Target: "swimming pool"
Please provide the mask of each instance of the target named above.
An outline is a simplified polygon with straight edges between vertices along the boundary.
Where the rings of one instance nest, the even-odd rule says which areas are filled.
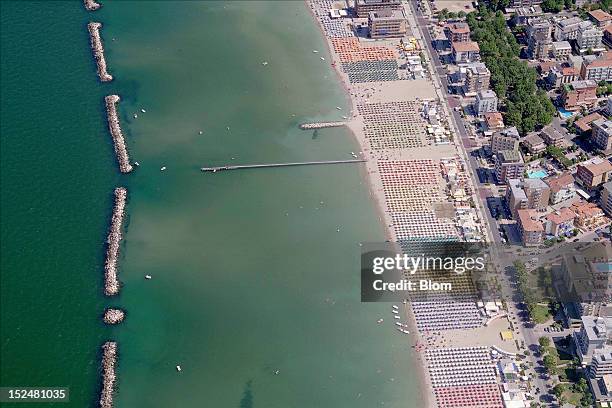
[[[595,266],[598,272],[612,272],[612,263],[609,263],[603,262],[601,263],[596,263]]]
[[[561,108],[558,109],[559,115],[563,120],[567,120],[568,119],[575,115],[575,112],[571,112]]]
[[[542,170],[538,170],[536,171],[529,171],[527,172],[528,176],[528,178],[532,179],[537,178],[539,179],[544,178],[548,176],[548,174],[546,171]]]

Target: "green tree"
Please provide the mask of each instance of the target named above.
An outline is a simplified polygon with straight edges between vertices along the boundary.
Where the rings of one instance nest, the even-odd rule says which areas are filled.
[[[556,359],[554,356],[550,355],[546,355],[543,359],[543,364],[549,374],[552,375],[556,373],[557,363]]]
[[[543,347],[549,347],[551,342],[550,343],[550,338],[546,337],[547,336],[543,336],[538,339],[538,341],[539,345]]]
[[[562,394],[566,391],[566,386],[563,384],[559,383],[554,386],[552,390],[553,396],[554,394],[557,399],[561,398]]]

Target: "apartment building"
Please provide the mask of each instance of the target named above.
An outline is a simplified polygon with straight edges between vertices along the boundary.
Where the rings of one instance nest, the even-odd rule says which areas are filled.
[[[602,185],[601,198],[600,205],[603,210],[608,216],[612,216],[612,180]]]
[[[578,80],[564,86],[562,97],[565,110],[574,111],[579,110],[584,107],[590,107],[597,103],[598,98],[596,94],[597,84],[594,80]]]
[[[576,196],[576,191],[574,181],[574,177],[569,173],[564,173],[558,176],[548,178],[544,180],[549,187],[550,191],[550,199],[549,197],[550,204],[554,205],[573,198]]]
[[[498,182],[503,183],[507,183],[509,179],[521,178],[523,176],[525,165],[519,151],[517,150],[502,150],[497,153],[495,161],[495,171]]]
[[[407,33],[407,22],[403,12],[401,9],[395,10],[390,8],[386,8],[381,10],[368,12],[368,25],[370,37],[374,39],[385,38],[401,38]]]
[[[609,181],[612,174],[612,164],[610,161],[597,157],[585,162],[579,164],[575,175],[576,181],[588,190],[594,189]]]
[[[587,80],[592,80],[598,82],[603,80],[606,81],[612,81],[612,53],[606,52],[599,57],[591,56],[586,56],[583,61],[581,66],[580,73],[581,78]]]
[[[465,80],[463,88],[463,91],[466,96],[474,95],[481,91],[489,90],[491,74],[485,64],[481,62],[474,62],[465,66]]]
[[[604,118],[600,118],[592,122],[591,125],[592,130],[591,137],[593,142],[597,148],[605,152],[611,151],[612,147],[612,121]]]
[[[375,11],[380,11],[384,9],[392,9],[397,10],[401,9],[401,0],[355,0],[355,12],[359,18],[368,18],[370,12]]]
[[[480,61],[480,51],[479,47],[477,43],[472,41],[467,41],[465,42],[460,42],[452,43],[451,50],[453,60],[455,64],[463,63],[467,63]]]
[[[543,240],[544,229],[541,222],[538,219],[535,211],[527,209],[519,209],[517,212],[517,224],[522,240],[523,245],[527,247],[534,246],[539,246]]]
[[[484,90],[477,93],[476,100],[474,107],[476,113],[480,118],[486,113],[497,112],[498,99],[496,93],[492,90]]]
[[[448,40],[452,43],[461,42],[465,42],[470,41],[470,29],[468,24],[463,22],[456,22],[445,25],[444,32]]]

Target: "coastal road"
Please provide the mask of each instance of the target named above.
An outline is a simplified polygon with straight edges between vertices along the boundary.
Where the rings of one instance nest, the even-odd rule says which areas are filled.
[[[420,33],[421,39],[427,49],[430,60],[430,65],[433,69],[434,83],[441,84],[436,89],[441,100],[446,104],[455,128],[460,137],[458,145],[468,165],[475,188],[481,187],[477,171],[480,166],[475,158],[468,150],[472,145],[467,128],[460,113],[451,108],[449,101],[453,101],[452,105],[456,105],[453,96],[448,95],[448,84],[446,72],[435,49],[432,44],[432,39],[428,29],[429,21],[421,13],[414,2],[409,2],[410,11],[408,15],[416,20],[416,27]],[[517,290],[513,282],[517,282],[510,262],[502,262],[499,266],[501,273],[511,273],[501,278],[502,292],[508,300],[508,312],[511,320],[519,323],[514,325],[518,332],[514,332],[519,342],[524,341],[526,346],[530,349],[531,355],[526,359],[537,367],[538,363],[533,354],[532,348],[537,346],[537,334],[529,330],[522,324],[520,304],[517,300]],[[486,220],[489,242],[498,246],[502,244],[497,229],[497,223],[488,210],[486,201],[487,193],[483,194],[474,194],[478,197],[476,201],[482,215]],[[537,397],[540,402],[544,402],[543,398],[546,394],[549,387],[544,379],[537,376],[532,380],[532,387],[542,390]],[[491,256],[496,257],[495,249]],[[410,25],[414,28],[414,21]]]

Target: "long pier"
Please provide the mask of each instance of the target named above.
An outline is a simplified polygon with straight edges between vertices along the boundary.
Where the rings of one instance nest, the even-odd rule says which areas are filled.
[[[346,125],[346,122],[317,122],[315,123],[303,123],[299,125],[300,129],[305,130],[326,128],[339,127]]]
[[[120,101],[120,97],[117,95],[109,95],[105,97],[105,102],[107,114],[107,119],[111,135],[113,140],[115,153],[119,164],[119,168],[122,173],[127,173],[132,172],[133,168],[129,161],[129,157],[124,137],[122,132],[116,107],[116,104]]]
[[[100,8],[102,6],[94,0],[84,0],[84,6],[87,11],[94,11]]]
[[[117,263],[119,255],[119,248],[122,237],[122,228],[125,211],[127,196],[127,189],[123,187],[119,187],[114,190],[115,200],[111,222],[107,240],[107,247],[105,265],[105,274],[104,291],[106,296],[113,296],[118,294],[120,285],[117,275]]]
[[[300,162],[280,163],[259,164],[239,165],[233,165],[214,167],[202,167],[201,170],[203,172],[214,172],[226,170],[233,170],[244,169],[261,168],[284,167],[295,166],[318,165],[333,164],[356,163],[366,162],[364,159],[350,159],[348,160],[341,160],[319,161]]]
[[[113,78],[114,77],[107,72],[107,66],[104,54],[104,49],[99,30],[100,30],[102,24],[98,22],[89,22],[88,25],[88,29],[90,36],[90,41],[93,54],[96,61],[97,68],[97,72],[99,77],[102,82],[107,82],[112,81]]]
[[[99,404],[101,408],[113,408],[113,397],[116,380],[116,373],[115,369],[117,358],[117,343],[113,341],[107,341],[102,346],[102,360],[101,364],[102,372],[102,387]]]

